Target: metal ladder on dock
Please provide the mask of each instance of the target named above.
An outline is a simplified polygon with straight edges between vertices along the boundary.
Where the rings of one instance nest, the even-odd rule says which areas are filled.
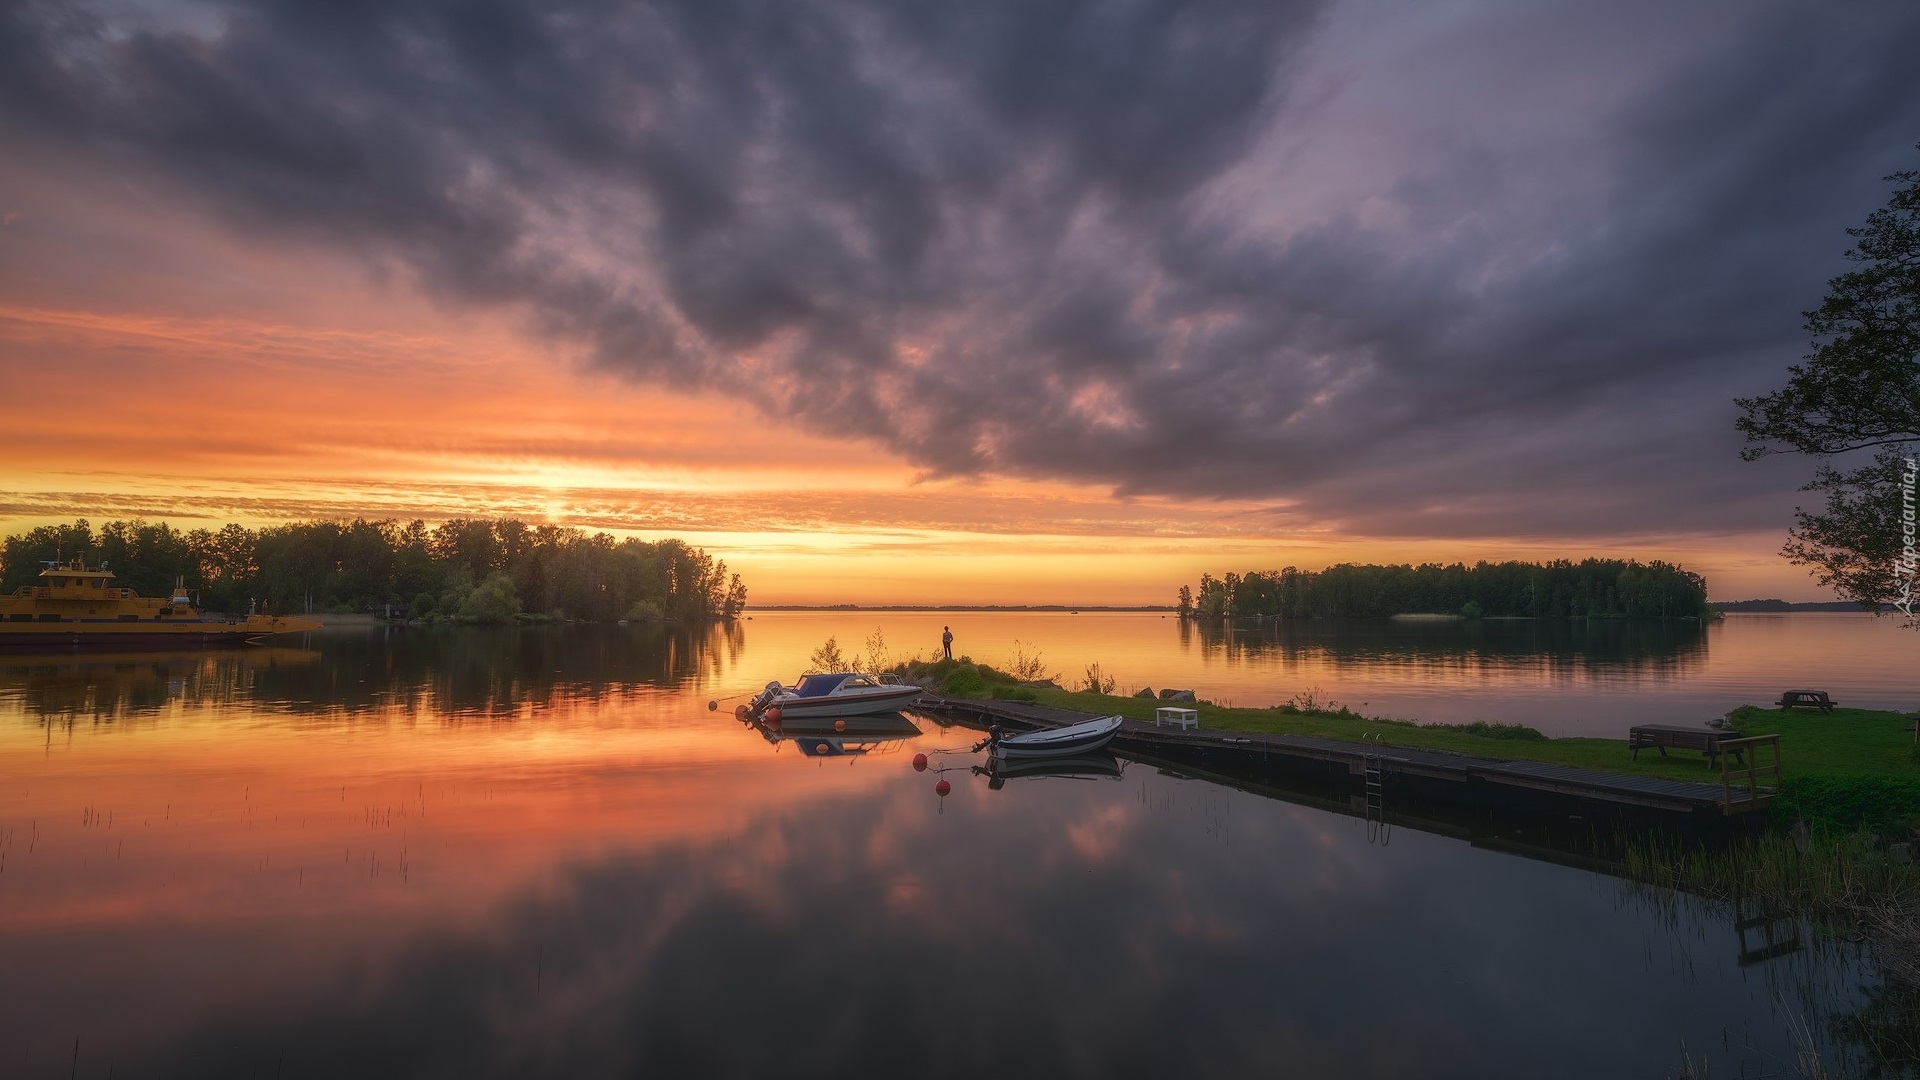
[[[1391,826],[1384,815],[1384,787],[1385,765],[1379,754],[1367,754],[1364,759],[1365,815],[1369,843],[1377,842],[1384,846],[1391,842]]]

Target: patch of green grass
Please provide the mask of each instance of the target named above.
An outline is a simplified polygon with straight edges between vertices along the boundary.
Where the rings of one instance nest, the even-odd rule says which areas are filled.
[[[1463,733],[1482,738],[1501,741],[1519,741],[1540,742],[1549,741],[1549,737],[1532,727],[1516,724],[1488,723],[1483,720],[1464,724],[1448,724],[1438,723],[1424,726]]]
[[[1885,711],[1839,708],[1824,714],[1810,709],[1780,710],[1748,705],[1735,710],[1731,720],[1743,735],[1780,734],[1784,769],[1789,775],[1896,776],[1920,777],[1920,771],[1912,757],[1914,745],[1914,716]]]
[[[1366,717],[1346,709],[1330,711],[1283,707],[1275,709],[1226,708],[1203,702],[1195,703],[1202,726],[1224,730],[1304,735],[1451,751],[1485,757],[1542,761],[1631,775],[1644,775],[1718,783],[1719,769],[1698,752],[1643,750],[1634,761],[1624,736],[1633,719],[1621,718],[1622,738],[1548,738],[1516,725],[1475,724],[1445,725]],[[1825,715],[1798,709],[1788,713],[1749,706],[1736,711],[1735,719],[1742,735],[1781,734],[1782,776],[1885,776],[1920,780],[1920,769],[1910,756],[1912,719],[1897,713],[1842,708]],[[1043,689],[1036,695],[1042,704],[1151,721],[1157,701]]]
[[[1920,777],[1861,775],[1814,775],[1789,776],[1784,780],[1780,795],[1770,807],[1770,815],[1776,823],[1789,824],[1801,818],[1811,823],[1843,829],[1873,829],[1896,833],[1906,833],[1920,817]]]
[[[1013,675],[986,664],[977,664],[969,657],[963,656],[957,659],[932,661],[912,660],[896,664],[891,671],[904,677],[927,685],[941,687],[948,695],[973,698],[989,696],[1008,697],[1015,688],[1021,687],[1021,681]],[[1035,700],[1028,696],[1016,700]]]

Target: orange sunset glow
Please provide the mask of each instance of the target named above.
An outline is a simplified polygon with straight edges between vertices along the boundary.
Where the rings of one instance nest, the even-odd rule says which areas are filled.
[[[652,241],[557,193],[533,246],[556,277],[478,297],[412,248],[338,243],[323,229],[259,229],[164,171],[118,175],[48,144],[48,153],[0,165],[0,372],[13,419],[0,432],[0,529],[139,516],[187,528],[311,519],[507,516],[642,537],[683,536],[743,573],[755,604],[1164,604],[1201,573],[1343,563],[1618,557],[1675,560],[1708,577],[1714,597],[1827,598],[1804,573],[1777,556],[1801,472],[1791,464],[1739,464],[1730,403],[1793,359],[1792,346],[1761,353],[1695,398],[1625,405],[1632,384],[1566,395],[1564,408],[1502,407],[1495,377],[1471,428],[1451,425],[1475,372],[1421,390],[1376,343],[1326,351],[1273,337],[1266,359],[1244,369],[1227,339],[1251,331],[1235,300],[1155,317],[1156,284],[1111,283],[1135,291],[1126,332],[1158,335],[1160,353],[1068,364],[1054,350],[1000,339],[1009,318],[1066,319],[1078,300],[1039,292],[1033,310],[1003,317],[964,290],[895,317],[845,358],[808,341],[803,323],[749,332],[705,311],[646,246]],[[591,286],[599,275],[666,320],[647,346],[613,341],[608,311],[580,314],[541,290]],[[1323,162],[1299,199],[1262,204],[1259,236],[1281,235],[1319,218],[1336,189]],[[1279,168],[1257,139],[1248,159],[1192,199],[1259,202],[1257,179]],[[1589,450],[1594,438],[1616,442],[1604,464]]]
[[[25,410],[0,433],[0,456],[9,477],[0,526],[10,531],[78,517],[163,519],[184,528],[323,517],[426,518],[506,516],[645,537],[675,535],[710,548],[751,581],[755,603],[1169,604],[1174,587],[1221,568],[1318,567],[1334,563],[1563,557],[1568,551],[1681,560],[1706,572],[1720,594],[1793,592],[1798,580],[1773,554],[1774,535],[1410,539],[1356,535],[1309,520],[1306,511],[1249,500],[1182,500],[1162,495],[1116,497],[1111,488],[1038,479],[934,476],[862,438],[797,430],[718,393],[678,394],[621,380],[526,340],[508,321],[455,318],[424,303],[358,286],[324,310],[211,316],[0,306],[0,348],[17,360],[8,387],[26,401],[84,400],[84,408]],[[110,393],[77,394],[75,372]]]

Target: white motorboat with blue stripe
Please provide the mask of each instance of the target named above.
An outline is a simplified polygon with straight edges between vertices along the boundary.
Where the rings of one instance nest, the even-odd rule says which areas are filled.
[[[752,701],[749,710],[754,716],[764,715],[777,708],[782,718],[857,716],[890,711],[901,707],[923,692],[920,687],[899,682],[890,676],[877,676],[853,672],[805,674],[792,688],[776,682],[769,683]]]

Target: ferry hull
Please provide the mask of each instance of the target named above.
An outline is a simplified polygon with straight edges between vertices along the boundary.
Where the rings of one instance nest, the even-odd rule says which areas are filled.
[[[83,648],[160,650],[183,647],[244,645],[260,643],[266,636],[257,632],[207,632],[163,634],[76,632],[15,633],[0,635],[0,650],[12,651]]]
[[[42,650],[105,649],[147,650],[257,645],[274,635],[316,629],[320,625],[316,620],[256,617],[243,622],[184,622],[168,625],[83,622],[41,623],[23,625],[0,623],[0,651]]]

